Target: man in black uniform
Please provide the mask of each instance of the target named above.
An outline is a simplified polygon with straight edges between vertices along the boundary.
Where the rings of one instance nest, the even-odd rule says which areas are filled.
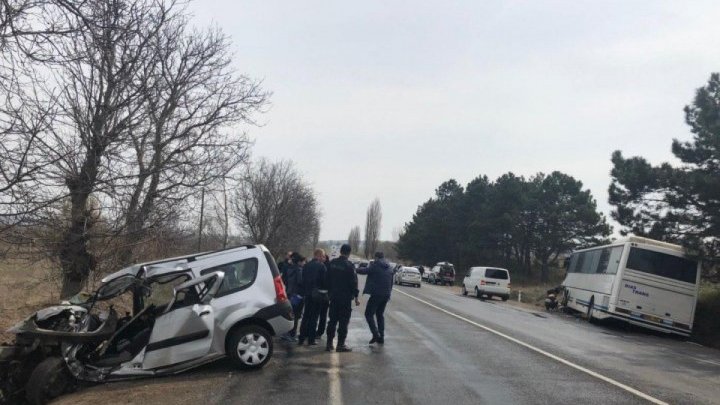
[[[310,346],[316,345],[316,337],[318,316],[322,303],[326,300],[319,291],[324,290],[326,269],[324,263],[325,251],[317,248],[314,252],[314,258],[302,268],[302,288],[304,300],[304,311],[300,328],[300,335],[298,339],[298,345],[302,345],[306,338]]]
[[[326,282],[330,299],[329,312],[329,320],[327,330],[327,338],[326,351],[332,351],[336,328],[338,336],[337,352],[348,352],[352,349],[345,345],[352,308],[352,302],[353,298],[357,307],[360,303],[358,297],[359,293],[357,276],[353,265],[348,259],[351,252],[351,247],[347,244],[343,244],[340,250],[341,256],[331,261],[328,270]]]

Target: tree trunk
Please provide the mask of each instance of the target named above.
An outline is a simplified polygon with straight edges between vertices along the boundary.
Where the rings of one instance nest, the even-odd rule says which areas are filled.
[[[541,260],[541,281],[546,283],[549,279],[549,274],[548,257],[542,257]]]
[[[92,221],[86,209],[89,193],[81,191],[72,192],[70,226],[63,237],[61,250],[59,255],[63,273],[63,277],[61,293],[61,298],[68,298],[81,291],[89,275],[95,268],[96,260],[87,249],[89,240],[88,233],[92,225]]]

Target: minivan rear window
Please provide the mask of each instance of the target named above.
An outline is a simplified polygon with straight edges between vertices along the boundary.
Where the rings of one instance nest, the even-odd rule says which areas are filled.
[[[508,278],[508,273],[505,269],[500,269],[488,268],[485,273],[485,277],[488,278],[507,280]]]

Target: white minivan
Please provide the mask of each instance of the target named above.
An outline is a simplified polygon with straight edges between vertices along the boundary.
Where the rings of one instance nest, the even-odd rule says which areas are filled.
[[[473,291],[477,298],[481,298],[484,295],[491,300],[493,296],[501,297],[504,302],[509,298],[510,292],[510,275],[508,270],[500,268],[490,267],[471,267],[463,280],[462,291],[463,295],[467,295],[469,291]]]

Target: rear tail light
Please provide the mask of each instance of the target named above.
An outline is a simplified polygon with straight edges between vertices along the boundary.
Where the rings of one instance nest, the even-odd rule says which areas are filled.
[[[508,290],[509,289],[511,288],[511,284],[509,282],[507,285]]]
[[[276,295],[276,302],[278,303],[282,303],[288,301],[288,299],[282,279],[280,275],[279,275],[273,278]]]
[[[481,280],[480,283],[480,285],[486,285],[486,281],[485,280]]]

